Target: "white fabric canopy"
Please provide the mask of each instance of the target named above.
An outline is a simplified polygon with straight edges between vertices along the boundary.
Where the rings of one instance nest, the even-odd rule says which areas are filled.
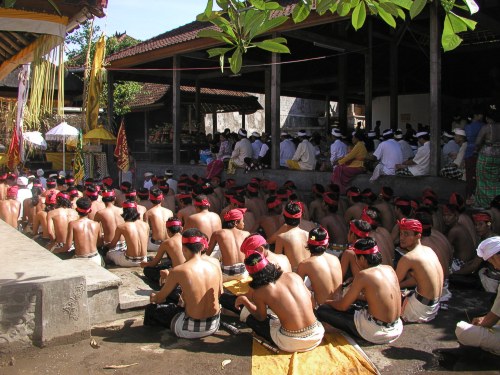
[[[23,133],[23,140],[30,143],[36,147],[38,147],[42,149],[43,150],[47,149],[47,144],[41,133],[37,131],[33,131],[31,132],[27,132]]]
[[[76,128],[70,125],[65,122],[63,122],[51,129],[46,133],[46,140],[65,141],[71,138],[77,138],[79,134],[79,130]]]

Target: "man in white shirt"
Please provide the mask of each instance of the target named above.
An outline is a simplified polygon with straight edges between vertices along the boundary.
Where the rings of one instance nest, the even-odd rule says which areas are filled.
[[[17,180],[18,191],[16,200],[20,202],[21,204],[20,208],[19,219],[22,219],[23,215],[23,204],[24,200],[28,198],[32,198],[32,194],[31,190],[27,188],[28,182],[28,178],[23,176],[22,177],[18,177]]]
[[[304,129],[298,132],[298,137],[302,139],[301,143],[298,146],[292,159],[287,161],[287,165],[289,169],[300,170],[314,170],[316,165],[315,149],[311,142],[309,142],[307,134]]]
[[[442,149],[441,165],[446,166],[453,162],[456,157],[457,153],[459,152],[460,146],[455,140],[454,134],[451,134],[445,131],[444,130],[442,138],[445,143]]]
[[[229,160],[228,168],[226,172],[228,174],[236,174],[236,168],[246,168],[245,158],[251,158],[253,153],[252,146],[249,139],[247,137],[247,131],[241,128],[238,132],[239,141],[236,143],[230,159]]]
[[[465,163],[464,158],[467,147],[467,140],[465,130],[456,128],[454,131],[454,135],[455,141],[460,148],[454,159],[451,163],[447,164],[442,168],[440,172],[440,176],[449,178],[454,179],[460,179],[464,176],[465,170]]]
[[[332,166],[335,166],[337,161],[342,158],[347,154],[347,147],[345,143],[341,141],[342,135],[341,131],[337,128],[333,128],[331,132],[332,135],[334,140],[330,147],[330,161]]]
[[[417,132],[416,136],[420,147],[418,149],[416,154],[414,158],[403,162],[402,164],[396,164],[396,175],[403,176],[421,176],[429,174],[430,164],[430,137],[427,131]]]
[[[36,173],[39,180],[42,185],[43,188],[46,189],[46,178],[44,177],[44,173],[43,169],[38,169]]]
[[[402,153],[401,148],[398,143],[394,139],[394,134],[392,129],[386,129],[383,133],[384,140],[376,149],[373,155],[379,162],[375,168],[370,181],[374,181],[378,179],[380,175],[395,175],[395,165],[403,163],[403,157]]]
[[[149,172],[146,172],[144,175],[144,180],[143,187],[149,190],[153,185],[152,176],[153,178],[153,173]]]
[[[404,135],[401,129],[398,129],[395,133],[394,137],[398,143],[401,149],[403,157],[403,161],[405,161],[411,159],[415,156],[415,154],[410,144],[404,139]]]
[[[291,138],[289,134],[285,132],[281,132],[281,137],[282,141],[280,143],[280,166],[283,167],[287,167],[287,160],[292,159],[294,154],[295,154],[296,148],[295,144],[293,142],[290,138]]]
[[[172,170],[165,170],[165,176],[167,180],[168,181],[166,181],[170,189],[173,190],[174,194],[177,194],[177,188],[178,184],[177,180],[174,179]]]
[[[259,156],[260,151],[263,144],[261,140],[261,135],[257,132],[253,132],[250,137],[252,149],[252,159],[257,160]]]

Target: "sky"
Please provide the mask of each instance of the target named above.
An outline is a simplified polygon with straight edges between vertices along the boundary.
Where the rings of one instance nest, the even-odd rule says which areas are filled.
[[[108,6],[106,10],[107,16],[101,19],[96,18],[94,24],[99,26],[109,37],[117,32],[122,33],[126,31],[127,35],[142,41],[153,37],[175,28],[186,24],[195,20],[197,15],[203,12],[208,0],[108,0]]]

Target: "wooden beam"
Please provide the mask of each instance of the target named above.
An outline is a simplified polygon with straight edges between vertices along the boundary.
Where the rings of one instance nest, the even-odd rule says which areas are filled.
[[[279,169],[280,165],[280,108],[281,84],[281,55],[276,53],[272,53],[271,62],[272,60],[271,71],[271,85],[270,89],[271,93],[271,153],[272,151],[271,160],[271,169]],[[272,36],[278,37],[277,33]]]
[[[399,63],[398,56],[398,39],[396,34],[392,39],[390,45],[390,62],[389,66],[390,72],[389,71],[390,77],[390,122],[389,127],[395,130],[399,127],[398,108],[398,92],[399,84],[398,77],[399,79],[398,70]]]
[[[200,81],[198,80],[196,80],[195,87],[195,118],[196,124],[201,124],[201,117],[200,98],[200,89],[201,91],[200,85]]]
[[[372,106],[373,84],[373,53],[372,48],[373,48],[372,25],[372,17],[367,18],[367,33],[368,41],[367,45],[368,51],[364,56],[365,62],[364,66],[365,70],[365,128],[372,129]]]
[[[215,136],[215,134],[217,131],[217,113],[215,110],[212,114],[212,132]]]
[[[14,55],[17,54],[18,51],[13,49],[6,44],[1,37],[1,33],[0,35],[0,47],[10,55]]]
[[[18,43],[15,43],[10,37],[8,32],[4,33],[0,33],[0,39],[5,42],[6,42],[17,52],[21,49]]]
[[[268,135],[272,133],[272,120],[271,115],[272,117],[271,108],[271,71],[270,69],[266,69],[265,74],[265,102],[264,106],[265,114],[265,131]]]
[[[328,76],[327,77],[323,77],[311,79],[307,79],[291,81],[283,82],[282,87],[284,88],[305,87],[303,86],[310,87],[316,85],[332,84],[336,84],[338,81],[338,77]]]
[[[15,38],[21,42],[26,45],[30,44],[31,42],[22,35],[16,32],[11,31],[10,34],[12,34]]]
[[[431,144],[430,167],[430,174],[433,176],[438,176],[439,171],[441,151],[440,148],[441,122],[441,54],[440,31],[439,9],[440,3],[436,1],[430,4],[430,49],[429,53],[430,57],[430,132]]]
[[[177,55],[173,57],[172,68],[173,68],[172,89],[172,115],[173,137],[173,164],[176,165],[180,164],[180,145],[181,147],[180,137],[182,129],[181,116],[181,107],[180,92],[181,74],[180,70],[181,64],[180,57],[181,56]]]
[[[340,38],[329,37],[319,34],[308,31],[300,30],[287,32],[286,31],[285,35],[296,39],[312,43],[316,42],[334,47],[338,47],[347,51],[360,53],[362,54],[366,53],[366,46],[356,44]]]

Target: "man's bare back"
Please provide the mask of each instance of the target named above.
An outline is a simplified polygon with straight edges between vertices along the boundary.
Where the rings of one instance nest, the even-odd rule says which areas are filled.
[[[127,246],[126,255],[133,258],[144,257],[147,255],[147,246],[149,235],[149,227],[147,223],[143,221],[138,220],[130,222],[126,222],[117,226],[114,237],[109,247],[114,248],[121,237],[124,236]]]
[[[237,227],[230,229],[222,229],[214,232],[208,246],[207,255],[211,254],[216,244],[219,244],[222,257],[222,265],[227,266],[231,266],[238,263],[242,263],[245,257],[243,253],[240,251],[241,245],[246,237],[248,237],[250,233]]]
[[[51,238],[52,242],[59,243],[63,243],[66,241],[69,222],[78,219],[77,211],[71,208],[63,208],[61,207],[49,212],[47,215],[47,220],[50,238]]]
[[[275,254],[283,254],[287,256],[294,272],[298,268],[299,263],[308,257],[306,250],[308,236],[308,232],[297,227],[291,227],[284,223],[284,231],[277,236],[275,246]]]
[[[0,201],[0,219],[1,219],[14,228],[18,229],[18,220],[21,204],[21,203],[14,199],[10,199],[6,200]]]
[[[319,222],[328,232],[331,242],[338,244],[347,244],[347,236],[348,232],[346,224],[344,220],[341,216],[336,213],[329,213],[327,216],[323,216]]]
[[[222,229],[221,219],[218,214],[214,213],[207,210],[203,210],[189,216],[183,229],[195,228],[199,229],[203,233],[210,239],[213,233],[221,229]]]
[[[168,237],[165,223],[166,224],[167,220],[173,216],[173,212],[161,206],[161,204],[157,204],[148,210],[144,216],[144,221],[150,224],[152,232],[152,239],[156,241],[163,241]]]
[[[65,249],[69,249],[74,242],[75,255],[88,255],[97,252],[97,244],[100,234],[100,224],[86,217],[84,217],[70,222],[68,226],[68,236],[66,240]]]
[[[102,227],[103,235],[103,240],[105,244],[111,242],[115,234],[116,228],[119,225],[123,224],[124,220],[122,216],[123,209],[115,206],[111,201],[107,207],[97,212],[94,218],[95,221],[100,223]],[[119,240],[122,241],[123,237]]]

